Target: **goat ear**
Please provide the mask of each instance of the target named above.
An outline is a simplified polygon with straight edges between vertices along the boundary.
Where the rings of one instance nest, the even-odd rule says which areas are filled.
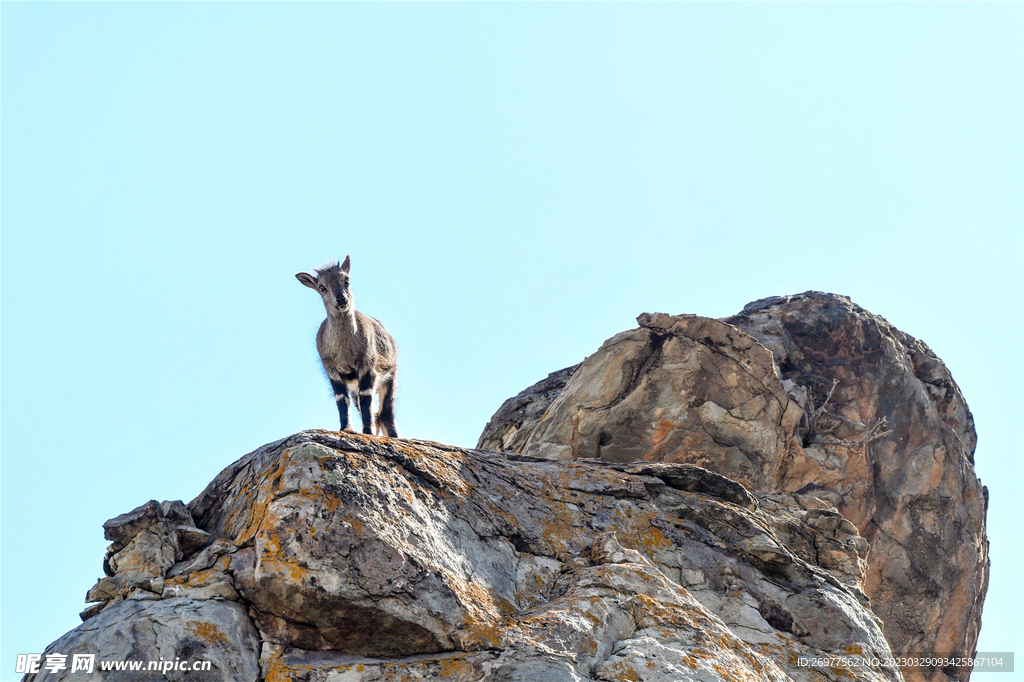
[[[316,277],[308,272],[299,272],[294,276],[304,285],[315,290],[316,290],[318,285]]]
[[[347,275],[350,271],[350,258],[347,254],[346,257],[339,269]]]

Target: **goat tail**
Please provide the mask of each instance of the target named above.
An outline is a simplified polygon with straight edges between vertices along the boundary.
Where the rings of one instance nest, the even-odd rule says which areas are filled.
[[[396,438],[398,437],[398,433],[395,423],[395,386],[396,382],[394,374],[391,374],[381,381],[378,394],[379,398],[379,408],[376,421],[378,429],[381,435]]]

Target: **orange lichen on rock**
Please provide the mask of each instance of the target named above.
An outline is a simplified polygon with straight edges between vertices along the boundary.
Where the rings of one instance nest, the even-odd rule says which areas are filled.
[[[666,420],[661,420],[655,423],[655,429],[652,436],[652,445],[655,446],[659,445],[675,428],[675,424],[673,422]]]
[[[473,666],[463,657],[442,658],[439,662],[438,668],[440,673],[444,679],[449,679],[461,676],[467,676],[473,673]]]
[[[294,558],[283,550],[281,537],[271,529],[261,533],[258,539],[261,541],[262,549],[260,556],[260,571],[265,574],[274,573],[283,573],[294,581],[301,582],[307,578],[308,570],[297,564]]]
[[[224,633],[213,623],[205,622],[191,621],[186,623],[185,627],[187,632],[210,645],[219,646],[228,646],[228,640]]]
[[[824,586],[820,568],[812,570],[784,546],[775,507],[757,501],[733,482],[708,472],[660,464],[631,469],[618,464],[528,462],[424,442],[381,439],[359,434],[306,432],[256,452],[221,476],[193,504],[197,522],[213,536],[199,555],[193,550],[165,581],[143,585],[165,599],[222,600],[248,614],[261,633],[263,680],[421,682],[435,678],[464,682],[503,678],[520,668],[539,680],[575,675],[606,681],[634,679],[669,682],[692,674],[723,682],[784,682],[786,671],[807,682],[793,658],[828,651],[882,651],[884,644],[868,617],[848,618],[849,611],[861,608],[851,594],[838,588],[825,600],[814,600]],[[840,639],[819,649],[807,643],[835,619]],[[802,532],[802,508],[784,519],[793,533]],[[896,682],[890,675],[873,673],[856,679]],[[740,639],[750,633],[757,637],[750,646]],[[779,644],[764,644],[775,632]]]
[[[460,644],[463,649],[471,651],[487,648],[500,648],[504,642],[505,629],[495,622],[468,621],[461,631]]]

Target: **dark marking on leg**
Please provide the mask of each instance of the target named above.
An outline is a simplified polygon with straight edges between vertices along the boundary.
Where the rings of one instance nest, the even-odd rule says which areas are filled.
[[[372,373],[368,372],[359,378],[358,389],[358,402],[362,423],[362,432],[365,434],[373,434],[373,421],[372,406],[374,378]]]
[[[380,424],[385,435],[389,437],[398,437],[398,434],[395,422],[395,377],[388,377],[382,384],[380,395],[380,411],[378,417]]]
[[[348,388],[344,380],[338,381],[331,379],[330,381],[334,394],[339,414],[340,422],[340,430],[343,431],[349,429],[349,401]]]

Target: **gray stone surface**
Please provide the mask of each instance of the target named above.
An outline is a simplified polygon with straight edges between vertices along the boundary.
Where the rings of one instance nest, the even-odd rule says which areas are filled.
[[[898,669],[801,667],[798,658],[855,652],[883,658],[890,653],[879,625],[856,585],[804,558],[806,548],[788,546],[778,528],[810,545],[841,530],[826,523],[807,525],[795,497],[757,500],[732,481],[693,466],[534,461],[416,441],[309,430],[261,448],[228,467],[188,507],[189,515],[211,540],[165,569],[159,590],[134,586],[49,648],[96,652],[105,660],[204,656],[218,663],[212,679],[284,681],[403,680],[749,680],[810,682],[820,680],[902,680]],[[131,516],[126,548],[171,518],[169,506],[161,515],[149,510]],[[845,551],[857,561],[851,542]]]

